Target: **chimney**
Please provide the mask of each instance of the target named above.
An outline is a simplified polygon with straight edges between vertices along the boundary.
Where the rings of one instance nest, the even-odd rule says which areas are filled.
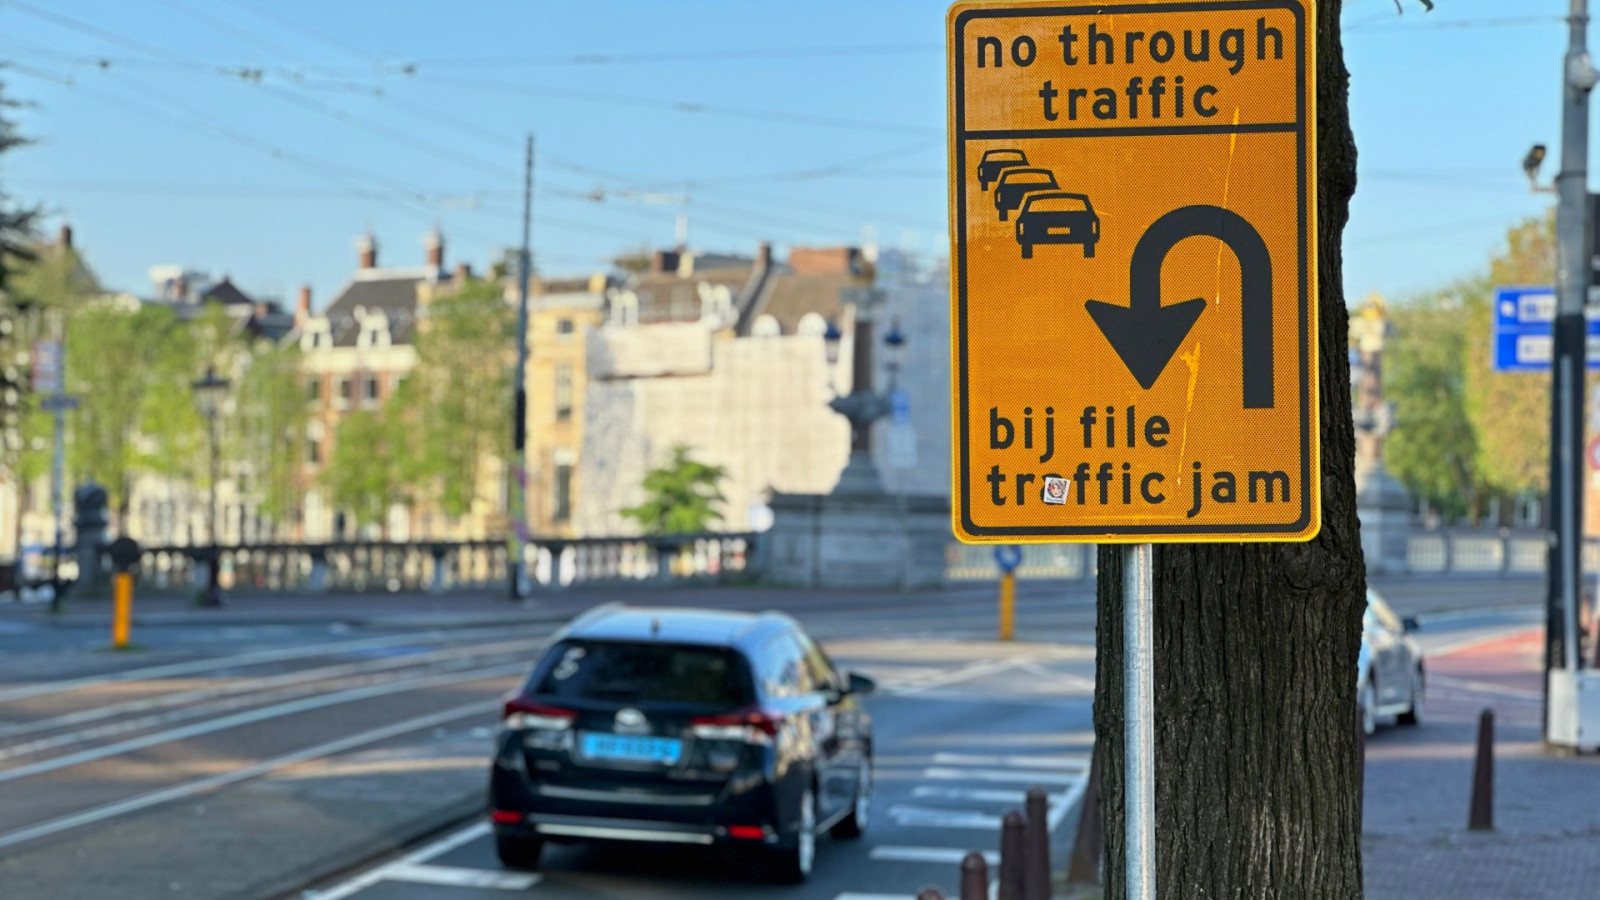
[[[795,273],[801,275],[841,274],[860,275],[859,250],[853,247],[810,248],[794,247],[790,250],[788,264]]]
[[[757,268],[765,269],[770,267],[772,260],[772,246],[770,242],[762,241],[758,246],[756,261]]]
[[[369,270],[377,267],[377,243],[369,231],[363,234],[357,241],[359,268],[363,270]]]
[[[302,328],[311,316],[311,286],[302,284],[299,288],[295,313],[294,325],[297,329]]]
[[[64,224],[59,227],[57,245],[60,249],[69,250],[73,248],[73,231],[70,225]]]
[[[652,257],[650,270],[652,274],[676,273],[680,265],[680,254],[675,251],[663,251],[655,251]]]
[[[423,242],[426,254],[426,265],[436,271],[444,269],[444,241],[441,233],[436,227],[426,235]]]
[[[456,267],[455,271],[454,280],[460,283],[464,283],[472,278],[472,270],[470,264],[461,261]]]

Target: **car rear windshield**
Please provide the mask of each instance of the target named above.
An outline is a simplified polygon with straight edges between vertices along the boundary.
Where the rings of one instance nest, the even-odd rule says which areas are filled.
[[[1086,209],[1088,204],[1080,197],[1033,197],[1028,200],[1025,208],[1029,211],[1056,212],[1078,212]]]
[[[1007,184],[1024,183],[1042,183],[1055,184],[1052,174],[1045,172],[1018,172],[1005,175],[1003,179]]]
[[[634,643],[566,641],[553,648],[530,681],[533,693],[551,698],[639,704],[674,704],[729,708],[738,708],[753,702],[747,665],[738,653],[728,648]]]
[[[1002,150],[1000,151],[990,151],[985,158],[990,161],[1002,161],[1025,160],[1025,158],[1020,151],[1010,151]]]

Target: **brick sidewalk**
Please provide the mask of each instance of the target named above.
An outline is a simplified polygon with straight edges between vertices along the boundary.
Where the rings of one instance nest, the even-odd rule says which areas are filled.
[[[1546,754],[1539,740],[1541,630],[1531,630],[1429,658],[1430,683],[1421,727],[1384,729],[1368,742],[1363,849],[1367,900],[1572,900],[1600,896],[1600,758],[1589,756],[1567,759]],[[1488,706],[1496,713],[1495,832],[1467,832],[1478,712]]]

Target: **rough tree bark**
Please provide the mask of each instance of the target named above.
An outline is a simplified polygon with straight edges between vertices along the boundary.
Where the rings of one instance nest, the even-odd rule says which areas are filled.
[[[1155,549],[1156,829],[1158,896],[1188,900],[1348,900],[1362,896],[1355,703],[1355,680],[1365,583],[1353,480],[1354,442],[1347,356],[1347,314],[1341,282],[1341,238],[1355,184],[1355,148],[1348,117],[1348,81],[1339,34],[1340,0],[1318,0],[1317,49],[1320,382],[1322,431],[1323,526],[1317,539],[1305,544],[1163,545]],[[1105,545],[1099,552],[1097,679],[1094,719],[1102,761],[1106,898],[1124,899],[1123,644],[1120,548]]]

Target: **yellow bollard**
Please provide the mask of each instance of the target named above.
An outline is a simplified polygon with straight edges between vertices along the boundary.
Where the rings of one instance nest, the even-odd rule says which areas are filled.
[[[1015,589],[1015,576],[1013,572],[1007,571],[1001,574],[999,585],[999,639],[1003,641],[1011,641],[1014,636]]]
[[[125,649],[129,642],[131,627],[131,613],[132,609],[134,576],[126,571],[113,574],[113,606],[112,639],[114,649]]]

